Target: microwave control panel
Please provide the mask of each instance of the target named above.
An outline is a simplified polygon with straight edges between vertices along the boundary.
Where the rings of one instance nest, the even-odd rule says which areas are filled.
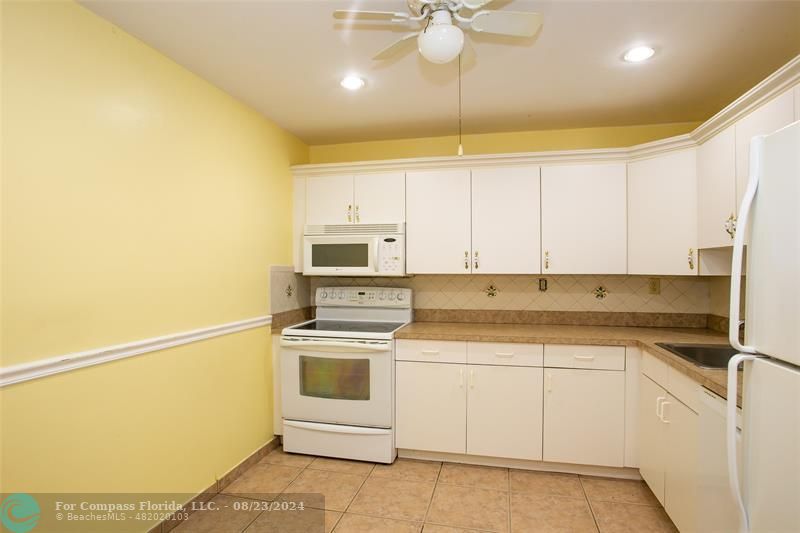
[[[382,274],[397,275],[405,275],[405,245],[403,237],[399,236],[385,236],[378,239],[378,265],[376,265],[378,273]]]
[[[381,287],[317,287],[315,301],[317,306],[356,306],[394,308],[411,308],[412,290],[407,288]]]

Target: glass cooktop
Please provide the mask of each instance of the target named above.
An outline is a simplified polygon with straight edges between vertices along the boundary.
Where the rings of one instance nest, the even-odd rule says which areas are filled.
[[[306,330],[355,333],[390,333],[404,325],[399,322],[377,322],[355,321],[323,320],[315,320],[315,321],[289,328],[292,330]]]

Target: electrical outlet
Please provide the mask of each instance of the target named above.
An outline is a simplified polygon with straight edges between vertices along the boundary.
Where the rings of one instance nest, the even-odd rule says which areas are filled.
[[[648,278],[648,290],[649,294],[653,295],[657,295],[661,293],[660,280],[659,278]]]

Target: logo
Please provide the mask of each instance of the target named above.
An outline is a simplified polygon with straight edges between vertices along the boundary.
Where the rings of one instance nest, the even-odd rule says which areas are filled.
[[[40,508],[37,502],[32,496],[22,493],[16,493],[10,495],[4,499],[0,505],[0,521],[7,530],[13,533],[26,533],[30,531],[37,525],[40,515]]]

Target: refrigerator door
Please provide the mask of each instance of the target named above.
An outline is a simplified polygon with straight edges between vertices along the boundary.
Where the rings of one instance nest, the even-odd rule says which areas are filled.
[[[743,403],[743,430],[744,436],[742,450],[744,467],[743,488],[745,505],[749,516],[750,530],[754,533],[797,533],[800,529],[800,507],[798,497],[800,493],[800,369],[769,359],[757,359],[745,364],[745,379]]]
[[[796,122],[764,138],[759,181],[754,199],[748,228],[739,228],[751,231],[747,254],[746,307],[745,344],[760,353],[800,366],[800,273],[800,191],[800,122]]]

